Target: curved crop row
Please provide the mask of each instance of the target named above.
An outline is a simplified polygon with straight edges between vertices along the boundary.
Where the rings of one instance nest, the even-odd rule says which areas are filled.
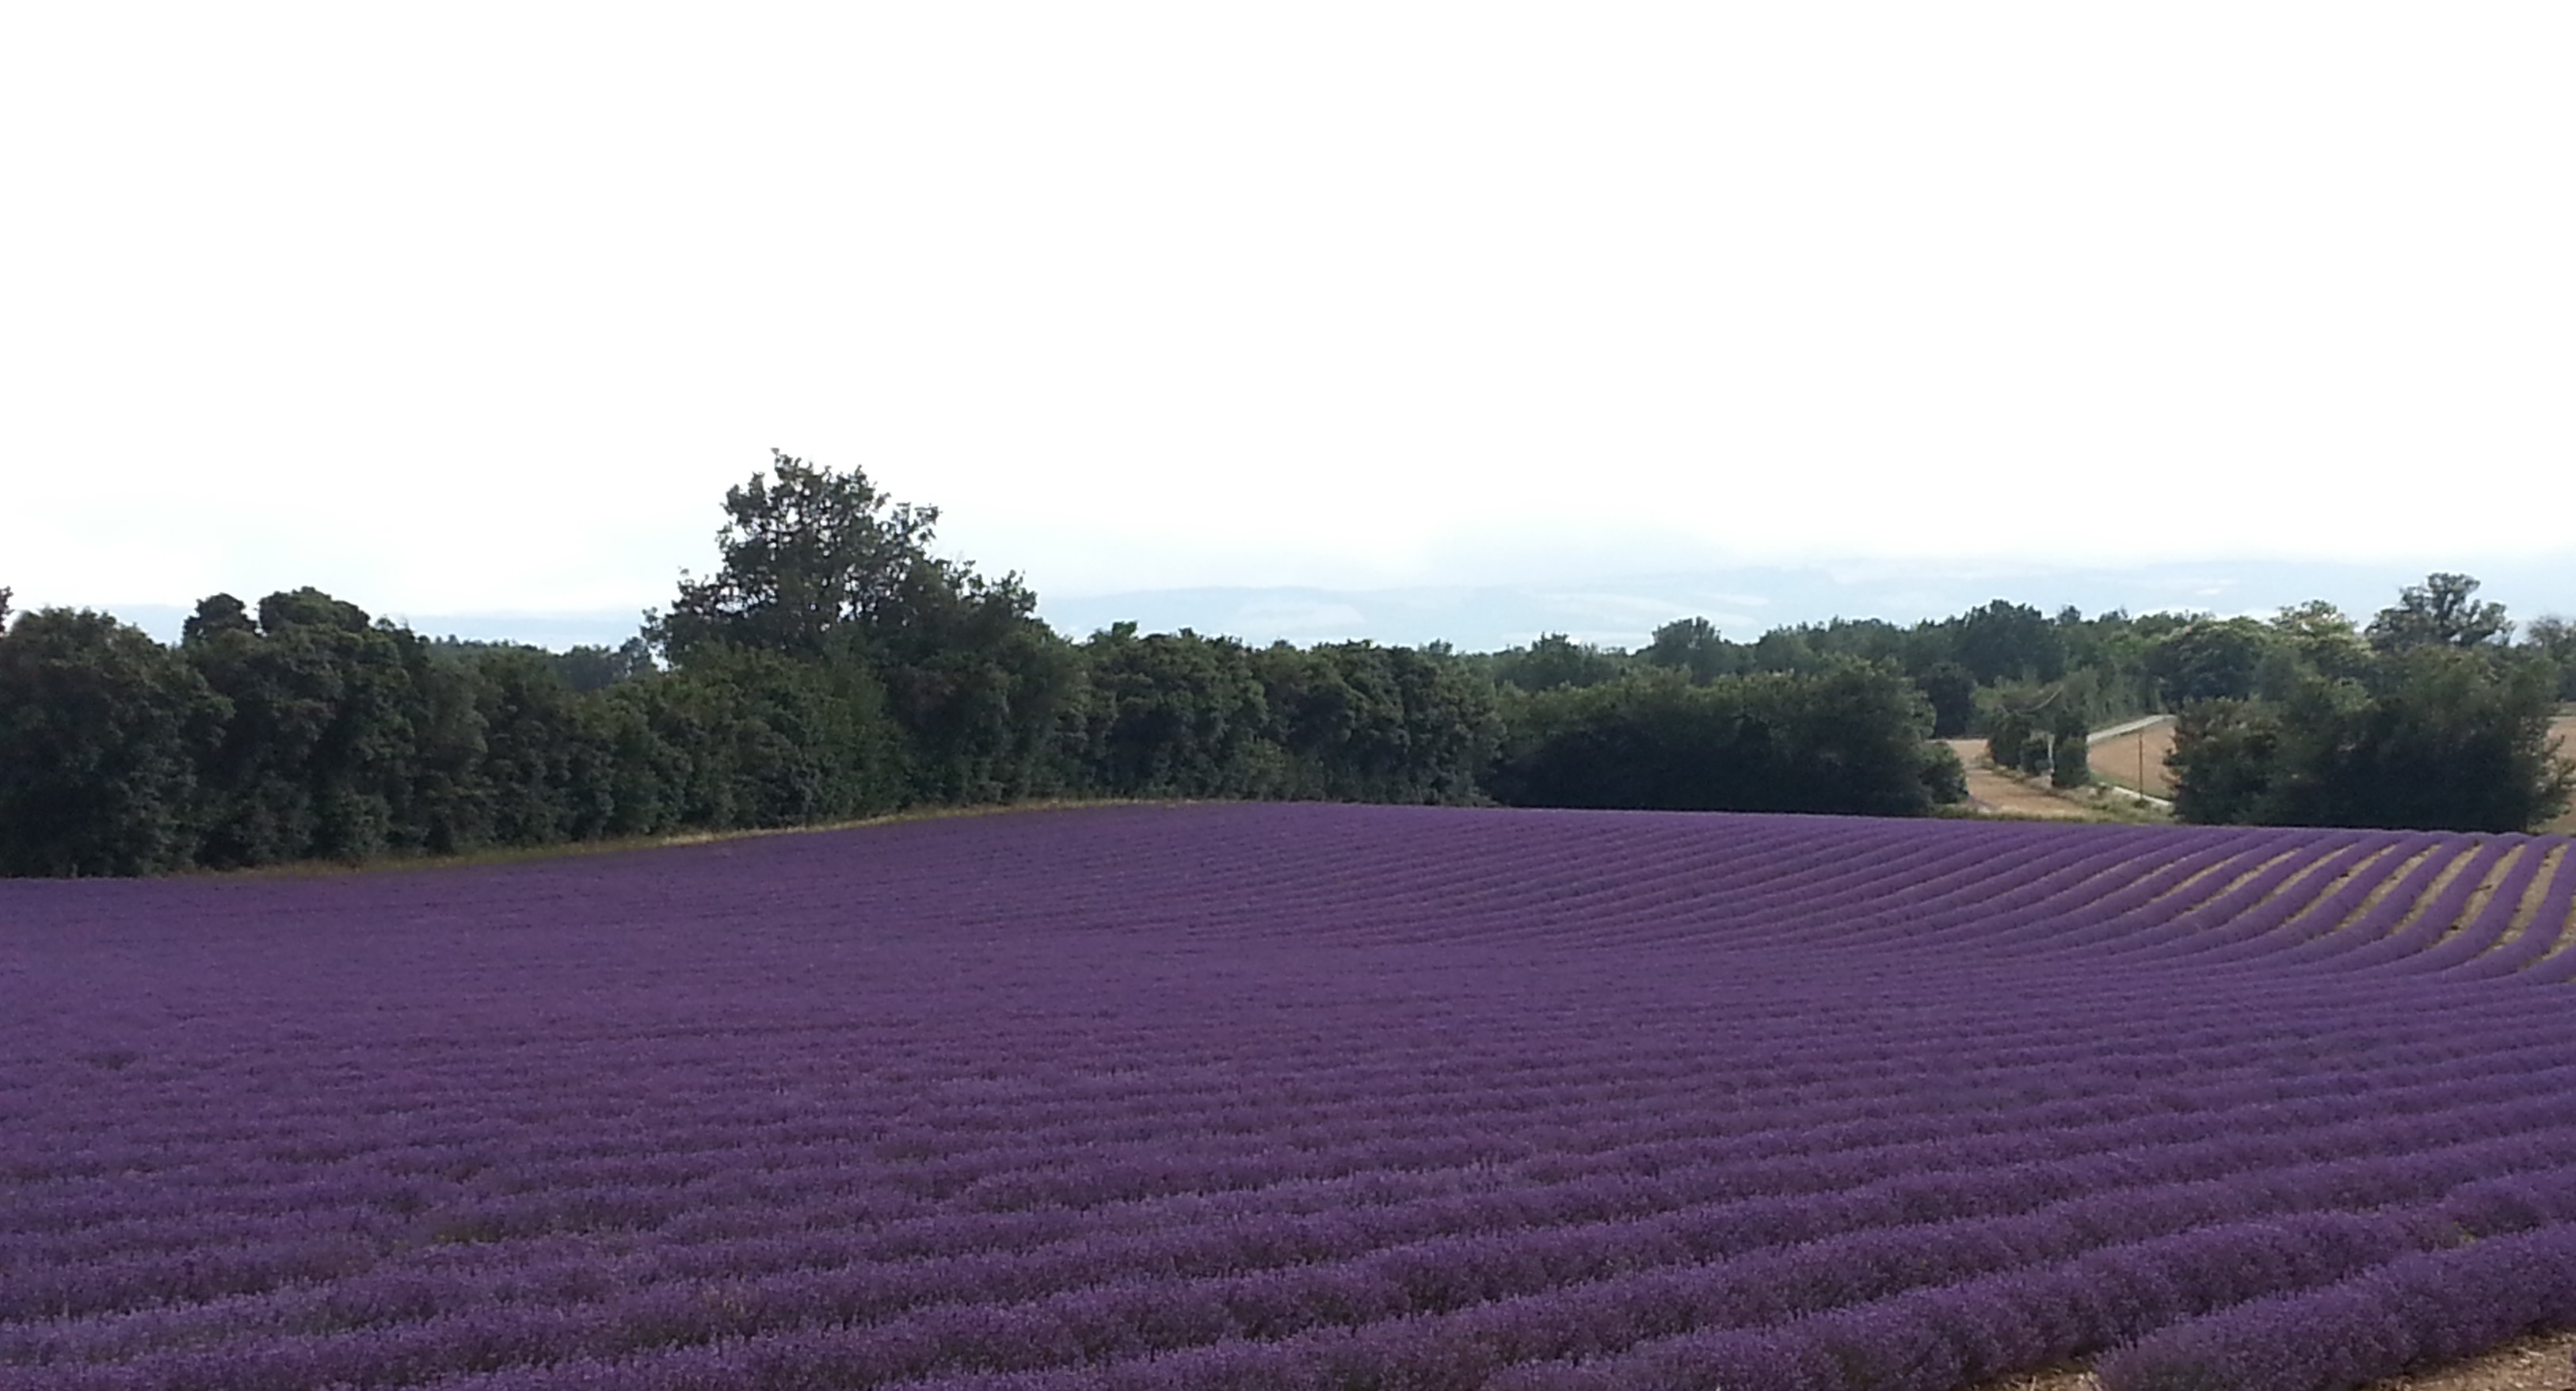
[[[2566,1007],[2576,856],[2557,838],[1308,806],[1123,808],[935,822],[497,868],[298,880],[0,885],[0,1389],[615,1388],[1743,1387],[1949,1391],[2068,1359],[2098,1357],[2115,1391],[2258,1384],[2326,1389],[2565,1320],[2576,1184],[2576,1028]]]

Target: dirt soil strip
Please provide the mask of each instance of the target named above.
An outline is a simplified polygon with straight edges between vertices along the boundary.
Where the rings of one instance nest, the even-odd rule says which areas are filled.
[[[2576,1391],[2576,1332],[2561,1332],[2528,1337],[2486,1356],[2450,1367],[2372,1383],[2365,1391]],[[2032,1375],[1990,1384],[1978,1391],[2102,1391],[2101,1383],[2090,1372],[2077,1370]]]
[[[1985,741],[1971,738],[1944,741],[1958,756],[1967,773],[1968,793],[1978,810],[2015,816],[2060,819],[2081,819],[2090,816],[2084,807],[1993,771],[1982,763],[1985,753]]]

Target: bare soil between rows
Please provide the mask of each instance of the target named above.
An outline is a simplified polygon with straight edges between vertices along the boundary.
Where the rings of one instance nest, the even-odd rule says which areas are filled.
[[[2468,1362],[2373,1383],[2364,1391],[2576,1391],[2576,1330],[2538,1334]],[[2095,774],[2155,795],[2171,795],[2162,760],[2172,746],[2172,721],[2093,745],[2088,752]],[[2081,809],[2036,787],[1998,773],[1980,762],[1984,751],[1981,740],[1949,740],[1969,771],[1971,798],[2004,814],[2054,816],[2082,815]],[[2087,1369],[2066,1369],[1993,1383],[1980,1391],[2102,1391],[2102,1383]],[[2576,710],[2554,720],[2552,732],[2563,740],[2561,753],[2576,758]],[[2576,834],[2576,810],[2543,829],[2554,834]],[[2546,871],[2531,884],[2526,901],[2537,904],[2549,885],[2551,874]],[[2558,865],[2555,872],[2576,872],[2576,865]]]
[[[2576,1391],[2576,1330],[2535,1335],[2462,1364],[2372,1383],[2364,1391]],[[2014,1378],[1987,1386],[1980,1391],[2102,1391],[2102,1383],[2088,1370],[2068,1370]]]

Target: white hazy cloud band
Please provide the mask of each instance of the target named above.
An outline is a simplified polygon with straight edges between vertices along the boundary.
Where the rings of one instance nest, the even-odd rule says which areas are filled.
[[[1,435],[0,579],[25,596],[96,602],[318,584],[374,606],[436,611],[652,604],[682,565],[708,566],[718,497],[781,446],[946,509],[949,546],[1067,594],[1173,587],[1585,583],[1643,570],[1833,556],[2111,561],[2182,556],[2396,557],[2466,568],[2556,544],[2576,431],[2563,391],[2576,376],[2576,182],[2561,178],[2576,22],[2562,6],[2177,5],[2121,12],[2028,5],[1558,9],[1474,5],[737,8],[715,18],[625,7],[39,9],[16,21],[0,67],[12,191]]]

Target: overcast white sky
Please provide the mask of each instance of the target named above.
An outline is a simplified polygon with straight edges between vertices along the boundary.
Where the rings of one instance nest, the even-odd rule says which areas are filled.
[[[1821,558],[2391,557],[2457,568],[2569,546],[2576,410],[2576,7],[2537,5],[1407,5],[1349,5],[26,5],[11,16],[0,64],[0,579],[28,603],[166,603],[315,583],[377,611],[580,610],[663,603],[680,566],[707,567],[721,494],[782,447],[944,509],[943,545],[1058,595],[1206,585],[1400,586]]]

